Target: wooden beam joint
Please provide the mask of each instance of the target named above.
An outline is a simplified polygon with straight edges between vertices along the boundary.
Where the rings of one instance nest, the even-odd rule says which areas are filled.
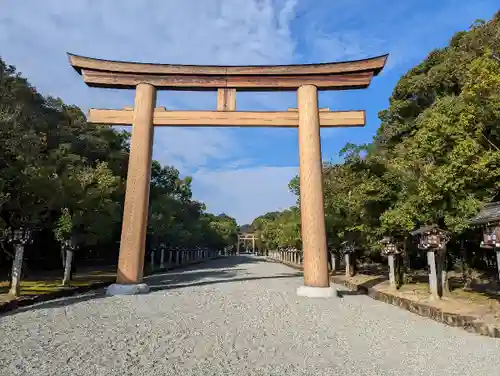
[[[220,88],[217,92],[217,111],[236,111],[236,89],[230,88]]]

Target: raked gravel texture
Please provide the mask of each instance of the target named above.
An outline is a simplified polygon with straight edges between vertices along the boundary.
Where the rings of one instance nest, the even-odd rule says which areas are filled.
[[[66,376],[153,375],[349,375],[411,376],[415,375],[500,376],[500,341],[443,325],[365,296],[346,294],[341,298],[315,299],[296,297],[296,289],[303,282],[297,272],[283,265],[266,262],[256,257],[239,256],[213,261],[184,270],[157,275],[146,280],[154,291],[146,295],[108,297],[101,292],[43,303],[0,317],[0,375],[62,375]]]

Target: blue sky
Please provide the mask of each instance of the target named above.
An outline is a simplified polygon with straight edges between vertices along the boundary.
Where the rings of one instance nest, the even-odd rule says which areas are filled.
[[[490,19],[499,6],[495,0],[420,0],[209,0],[113,0],[3,0],[0,10],[0,56],[8,63],[16,66],[25,77],[44,94],[61,97],[66,103],[78,105],[85,111],[89,108],[119,108],[133,104],[133,91],[88,89],[67,62],[66,52],[106,59],[162,63],[235,65],[311,63],[357,59],[389,53],[390,57],[386,68],[367,90],[344,92],[320,92],[320,106],[335,110],[367,110],[367,124],[365,128],[329,129],[322,131],[323,159],[338,161],[338,152],[347,142],[362,143],[370,141],[379,125],[377,113],[387,107],[389,97],[400,76],[424,59],[432,49],[445,46],[455,32],[466,29],[477,18]],[[177,167],[183,175],[192,175],[194,197],[206,203],[210,212],[232,214],[241,225],[268,211],[281,210],[295,203],[295,198],[287,189],[288,182],[298,171],[297,129],[156,128],[155,133],[154,158]],[[237,109],[242,110],[285,110],[289,107],[297,107],[295,93],[240,93],[237,98]],[[160,92],[157,103],[170,109],[215,109],[215,93]]]

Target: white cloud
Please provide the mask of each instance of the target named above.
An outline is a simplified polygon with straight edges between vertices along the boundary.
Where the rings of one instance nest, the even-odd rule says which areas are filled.
[[[3,59],[17,67],[43,94],[62,97],[67,103],[73,103],[85,110],[90,107],[119,108],[133,103],[133,91],[99,90],[86,87],[67,62],[66,52],[107,59],[165,63],[196,64],[281,64],[292,63],[294,59],[294,45],[289,26],[295,16],[296,0],[148,0],[147,4],[133,0],[82,0],[78,1],[46,0],[25,0],[2,6],[0,17],[0,51]],[[288,169],[255,167],[242,170],[234,170],[237,166],[248,165],[252,158],[231,129],[199,128],[156,128],[154,157],[165,163],[176,166],[183,174],[190,174],[202,168],[204,172],[194,173],[195,198],[205,201],[213,211],[226,211],[240,220],[250,220],[249,215],[258,215],[270,208],[265,203],[275,207],[274,200],[280,200],[287,195]],[[216,102],[214,93],[168,93],[159,94],[158,104],[168,108],[213,109]],[[245,95],[238,98],[238,107],[266,110],[293,105],[294,97],[289,95],[262,94],[253,96]],[[246,182],[259,185],[258,189],[254,188],[226,185],[227,181]],[[221,197],[219,192],[235,189],[229,206]],[[214,164],[223,165],[225,170],[210,172],[209,167]],[[275,176],[268,175],[272,169]],[[261,137],[267,137],[264,130]]]
[[[185,174],[202,167],[206,168],[210,162],[218,161],[234,164],[234,156],[242,153],[237,150],[235,140],[234,131],[229,129],[211,128],[163,128],[157,127],[155,130],[155,135],[154,158],[174,166]]]
[[[298,167],[283,167],[259,166],[259,167],[228,170],[200,170],[194,174],[194,193],[203,201],[207,203],[208,210],[218,213],[240,213],[237,218],[239,224],[251,223],[254,218],[267,212],[285,209],[296,204],[296,198],[287,188],[288,184],[292,178],[298,174]]]

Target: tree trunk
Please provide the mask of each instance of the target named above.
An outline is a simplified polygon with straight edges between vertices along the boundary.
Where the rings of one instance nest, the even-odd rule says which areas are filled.
[[[446,253],[446,248],[443,249],[435,253],[437,257],[436,259],[437,269],[440,287],[441,292],[442,296],[450,296],[450,291],[448,273],[448,269]]]
[[[348,257],[346,257],[346,266],[345,264],[346,270],[346,275],[350,277],[356,276],[355,275],[357,270],[356,269],[356,258],[354,253],[347,254]]]
[[[12,269],[11,284],[9,294],[13,296],[18,297],[20,293],[20,287],[22,271],[23,259],[24,249],[24,245],[20,244],[15,246],[15,256],[13,262]]]
[[[65,268],[66,262],[66,253],[64,249],[64,247],[61,247],[60,251],[62,264],[63,269]]]
[[[465,290],[471,289],[472,281],[472,274],[470,264],[471,266],[470,254],[467,250],[465,246],[464,241],[462,241],[461,246],[461,257],[462,271],[463,285]]]
[[[68,249],[66,252],[65,262],[64,269],[64,275],[62,283],[63,286],[66,286],[70,284],[71,278],[71,272],[74,252],[72,250]]]
[[[395,257],[395,269],[396,287],[399,289],[404,283],[404,276],[403,259],[401,254],[396,254]]]
[[[390,285],[397,289],[399,289],[403,283],[403,276],[402,267],[401,254],[394,254],[388,256],[388,260],[390,271],[389,280],[390,278]]]
[[[412,282],[410,273],[411,269],[410,260],[410,256],[407,247],[406,243],[406,239],[405,239],[403,247],[402,262],[403,284],[408,284]]]
[[[161,250],[160,259],[160,268],[163,269],[164,269],[165,265],[164,267],[165,251],[165,250],[162,246]]]

